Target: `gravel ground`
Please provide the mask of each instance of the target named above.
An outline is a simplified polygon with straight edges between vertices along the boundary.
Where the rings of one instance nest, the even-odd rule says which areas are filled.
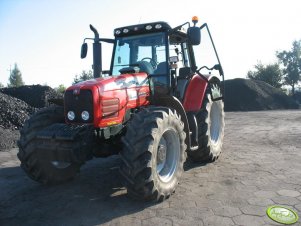
[[[158,204],[133,201],[126,196],[126,189],[121,185],[118,169],[120,161],[118,156],[105,159],[96,159],[83,166],[81,173],[74,181],[58,186],[43,186],[29,179],[20,168],[16,155],[16,149],[0,153],[0,225],[127,225],[214,225],[218,226],[229,225],[279,225],[268,218],[264,212],[269,205],[279,204],[290,207],[301,215],[301,110],[287,110],[286,111],[230,112],[226,114],[226,127],[223,153],[216,163],[201,165],[185,163],[185,172],[175,193],[170,199]],[[294,225],[301,225],[300,220]]]

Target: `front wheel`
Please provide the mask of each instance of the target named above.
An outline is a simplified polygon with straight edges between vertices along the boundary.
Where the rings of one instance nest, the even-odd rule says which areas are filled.
[[[33,115],[30,119],[26,121],[21,131],[20,141],[18,141],[19,151],[17,155],[21,162],[21,167],[31,179],[44,184],[57,184],[72,179],[79,171],[80,167],[84,162],[85,158],[83,157],[83,143],[81,137],[76,137],[75,141],[67,141],[53,137],[49,139],[38,138],[38,134],[42,131],[47,132],[47,128],[58,123],[64,123],[64,111],[63,107],[55,106],[51,106],[53,107],[45,108]],[[50,129],[48,133],[52,133]]]
[[[170,196],[174,192],[183,171],[183,165],[185,158],[185,138],[184,125],[177,113],[167,108],[159,107],[150,107],[136,114],[127,127],[127,132],[123,140],[124,148],[120,154],[122,158],[123,162],[120,169],[122,175],[124,176],[125,182],[129,195],[135,198],[145,200],[153,200],[162,201]]]

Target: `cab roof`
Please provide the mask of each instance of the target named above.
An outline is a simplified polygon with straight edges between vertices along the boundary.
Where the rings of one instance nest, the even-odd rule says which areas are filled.
[[[164,31],[168,31],[172,29],[168,23],[161,21],[157,21],[159,22],[156,22],[141,24],[127,26],[114,29],[114,36],[116,37],[120,37],[134,35],[148,33],[160,32]]]

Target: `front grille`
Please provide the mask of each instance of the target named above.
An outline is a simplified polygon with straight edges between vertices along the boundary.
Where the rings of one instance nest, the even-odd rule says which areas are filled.
[[[69,111],[73,111],[75,114],[75,119],[71,121],[66,117],[66,120],[71,123],[92,123],[94,118],[93,111],[93,99],[91,90],[80,90],[80,93],[75,95],[74,93],[73,95],[73,90],[70,90],[65,92],[64,103],[65,101],[65,111],[66,115]],[[89,119],[85,121],[81,118],[81,113],[84,111],[88,111],[90,117]]]

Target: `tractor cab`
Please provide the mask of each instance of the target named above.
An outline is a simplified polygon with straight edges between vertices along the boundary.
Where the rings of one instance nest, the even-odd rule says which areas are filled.
[[[146,73],[149,79],[152,96],[163,95],[169,95],[177,97],[183,103],[187,87],[194,75],[198,78],[192,83],[200,83],[192,87],[202,89],[206,86],[202,83],[206,83],[212,75],[221,76],[224,81],[223,71],[208,27],[206,23],[200,27],[196,26],[198,19],[197,17],[192,17],[193,27],[187,22],[172,29],[168,23],[159,21],[159,22],[148,23],[116,28],[114,32],[115,39],[101,39],[96,29],[91,24],[90,27],[95,35],[93,46],[93,70],[95,78],[102,77],[103,72],[101,58],[101,42],[114,43],[110,70],[104,72],[114,77],[124,74]],[[87,52],[87,45],[85,42],[82,47],[81,57],[84,58]],[[211,73],[216,69],[219,73]],[[201,35],[203,40],[201,45]]]
[[[157,22],[130,26],[118,28],[114,30],[115,40],[111,64],[110,73],[114,76],[118,76],[124,74],[143,72],[147,73],[150,81],[152,95],[171,95],[176,97],[183,103],[185,96],[185,90],[195,74],[198,78],[195,82],[200,80],[200,76],[207,80],[205,76],[198,71],[199,68],[203,69],[207,68],[211,74],[212,69],[216,69],[221,68],[215,49],[213,42],[209,43],[210,45],[205,48],[210,49],[214,49],[212,58],[216,59],[215,63],[201,68],[201,62],[196,62],[194,51],[201,51],[193,48],[201,45],[201,34],[206,32],[204,28],[209,32],[207,25],[205,23],[201,28],[196,26],[198,19],[194,16],[193,21],[194,26],[190,27],[190,23],[185,23],[172,29],[166,22]],[[209,68],[209,66],[215,66],[215,68]],[[222,69],[219,74],[222,75]]]

